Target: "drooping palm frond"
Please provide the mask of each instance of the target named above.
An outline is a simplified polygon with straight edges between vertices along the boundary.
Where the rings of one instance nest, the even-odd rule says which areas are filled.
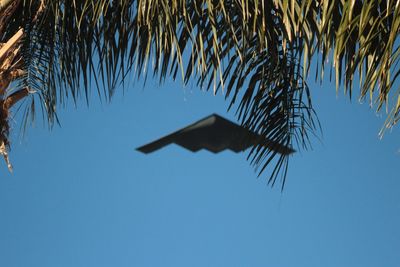
[[[27,115],[33,114],[36,96],[51,125],[56,119],[57,106],[70,97],[75,100],[82,95],[88,99],[92,82],[101,96],[110,99],[118,84],[135,68],[137,76],[146,75],[150,71],[162,81],[166,76],[181,77],[184,83],[197,78],[199,87],[214,91],[223,90],[231,108],[235,108],[239,119],[243,125],[267,138],[286,145],[297,144],[301,147],[309,145],[309,135],[316,131],[318,123],[311,104],[310,90],[305,83],[313,57],[318,51],[321,55],[318,71],[322,78],[328,58],[333,57],[331,67],[335,72],[337,88],[343,83],[347,92],[352,93],[353,76],[359,72],[362,98],[370,92],[372,102],[377,104],[378,111],[389,99],[390,92],[397,103],[388,105],[391,109],[387,125],[394,125],[400,117],[400,92],[392,90],[400,73],[398,65],[400,51],[398,38],[400,19],[398,1],[316,1],[206,0],[202,1],[164,0],[122,0],[118,1],[102,0],[70,0],[56,1],[24,0],[20,8],[23,12],[16,12],[0,41],[6,40],[21,26],[24,30],[25,38],[23,48],[26,75],[19,80],[21,87],[28,87],[38,91],[27,106]],[[260,173],[274,161],[276,168],[271,169],[270,183],[274,184],[279,173],[286,173],[288,157],[279,156],[260,146],[254,146],[248,157]]]
[[[353,91],[353,84],[355,76],[359,79],[360,97],[361,101],[369,96],[371,106],[376,106],[378,112],[385,104],[389,112],[385,124],[381,132],[397,123],[400,118],[400,85],[398,81],[400,73],[400,44],[399,40],[400,26],[400,2],[396,0],[358,1],[325,1],[315,5],[313,13],[319,14],[314,18],[317,28],[313,31],[318,33],[318,41],[315,48],[321,52],[321,76],[323,76],[324,67],[330,56],[335,75],[336,87],[343,83],[345,92],[349,92],[350,98]]]
[[[244,126],[270,140],[290,146],[296,139],[300,145],[307,145],[309,131],[316,130],[315,117],[312,108],[308,88],[302,77],[298,39],[289,40],[282,18],[271,3],[257,2],[248,4],[252,9],[245,10],[238,1],[223,1],[205,2],[197,1],[176,6],[172,10],[163,8],[153,9],[144,3],[138,11],[138,23],[145,29],[137,34],[138,51],[148,50],[145,54],[138,53],[139,68],[145,67],[150,53],[155,53],[155,71],[160,71],[161,77],[169,74],[175,76],[183,65],[187,67],[181,70],[184,75],[184,82],[188,82],[193,75],[198,77],[198,85],[214,91],[223,89],[232,107],[236,106],[238,117]],[[250,162],[262,173],[270,162],[275,159],[276,168],[271,170],[269,182],[273,185],[281,170],[284,178],[289,156],[276,154],[260,144],[252,149],[249,155]],[[188,55],[188,60],[183,60],[183,55]],[[166,55],[156,51],[167,51]],[[174,22],[173,18],[182,18]],[[263,14],[259,14],[259,10],[263,10]],[[160,17],[157,22],[153,20]],[[259,5],[253,8],[253,4]]]

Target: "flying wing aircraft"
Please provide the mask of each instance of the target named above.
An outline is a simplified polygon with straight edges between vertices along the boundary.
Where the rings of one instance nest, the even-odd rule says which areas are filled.
[[[272,150],[285,155],[295,152],[292,148],[285,146],[273,141],[263,138],[259,135],[248,130],[243,127],[216,114],[212,114],[190,125],[168,135],[150,143],[140,147],[136,150],[146,154],[150,153],[170,144],[174,143],[194,152],[204,149],[208,150],[214,153],[220,152],[226,149],[229,149],[235,152],[240,152],[255,144],[261,143]]]

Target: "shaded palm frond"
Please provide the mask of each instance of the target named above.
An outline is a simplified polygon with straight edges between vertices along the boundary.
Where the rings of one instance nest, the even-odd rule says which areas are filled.
[[[21,0],[23,3],[0,32],[0,42],[7,40],[20,28],[24,29],[25,37],[22,49],[26,74],[18,80],[20,88],[31,88],[39,92],[29,97],[26,106],[26,118],[33,114],[39,102],[50,125],[57,121],[57,107],[71,97],[75,102],[81,95],[88,100],[93,82],[100,97],[109,100],[120,83],[135,70],[138,77],[151,73],[162,81],[168,76],[175,78],[181,76],[184,84],[196,78],[199,87],[214,91],[223,90],[231,108],[236,108],[238,118],[243,125],[267,138],[286,145],[309,146],[309,136],[318,131],[318,121],[311,104],[310,91],[305,81],[309,73],[311,63],[315,54],[320,61],[317,72],[322,80],[327,65],[334,71],[337,89],[343,83],[345,91],[352,95],[355,74],[359,77],[361,99],[369,94],[371,103],[379,110],[386,104],[390,111],[386,126],[391,127],[400,119],[400,89],[395,90],[400,72],[399,64],[400,48],[398,39],[400,20],[399,1],[368,0],[344,1],[293,0],[289,1],[227,0],[180,1],[176,0],[121,0],[117,1],[103,0]],[[288,158],[279,156],[256,145],[249,154],[249,158],[261,174],[272,161],[276,164],[269,182],[274,185],[279,171],[285,174]],[[12,1],[0,0],[0,4]]]
[[[198,76],[198,84],[200,88],[212,89],[215,93],[219,90],[224,90],[231,107],[236,106],[239,120],[249,129],[260,134],[265,138],[281,144],[292,146],[297,141],[301,148],[309,143],[308,136],[317,129],[318,121],[312,108],[309,90],[302,77],[302,69],[300,64],[301,54],[299,50],[302,40],[295,37],[293,30],[285,25],[283,16],[279,9],[270,2],[249,1],[247,6],[243,6],[241,2],[233,1],[196,1],[174,9],[157,8],[153,9],[146,4],[141,8],[138,17],[145,28],[144,32],[138,31],[137,40],[145,40],[144,42],[138,41],[137,51],[145,51],[145,53],[137,53],[139,68],[143,67],[153,51],[155,55],[155,71],[160,71],[161,78],[168,74],[175,76],[184,62],[187,69],[182,70],[186,84],[194,76]],[[248,156],[252,163],[261,174],[274,159],[276,168],[271,170],[269,183],[274,184],[279,173],[283,174],[283,183],[286,176],[288,156],[277,154],[260,144],[253,148]],[[186,53],[189,59],[185,63],[181,55]],[[155,38],[151,41],[149,32],[154,33]],[[140,13],[149,15],[144,19]],[[182,18],[177,22],[172,19]],[[184,51],[188,46],[190,51]]]
[[[359,0],[355,1],[325,1],[320,5],[315,5],[315,12],[320,15],[313,18],[319,26],[317,48],[321,53],[321,76],[323,76],[324,66],[332,54],[332,66],[335,71],[335,78],[337,90],[342,82],[344,89],[351,97],[353,90],[353,84],[356,76],[360,85],[360,99],[362,100],[369,96],[371,106],[376,106],[378,112],[385,104],[390,111],[384,128],[392,127],[399,120],[400,102],[400,88],[398,83],[399,69],[399,55],[400,43],[398,38],[400,31],[400,6],[399,1],[364,1]]]

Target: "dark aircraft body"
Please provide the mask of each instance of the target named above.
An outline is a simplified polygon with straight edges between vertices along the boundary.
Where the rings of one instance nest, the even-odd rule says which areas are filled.
[[[226,149],[229,149],[235,152],[240,152],[255,144],[263,143],[263,145],[274,151],[287,155],[296,151],[288,147],[261,137],[261,136],[248,130],[243,127],[224,118],[216,114],[212,114],[186,127],[150,143],[136,149],[146,154],[157,150],[167,145],[174,143],[194,152],[204,149],[217,153]]]

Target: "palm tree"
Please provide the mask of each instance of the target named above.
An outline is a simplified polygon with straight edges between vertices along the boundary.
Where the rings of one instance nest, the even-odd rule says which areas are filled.
[[[310,91],[306,82],[312,60],[317,60],[317,76],[322,80],[327,65],[334,76],[337,88],[343,85],[345,91],[352,97],[354,76],[358,75],[360,83],[360,99],[368,98],[378,111],[385,105],[389,111],[384,128],[392,127],[400,119],[400,91],[393,89],[400,74],[399,62],[400,48],[398,39],[400,20],[400,1],[364,0],[341,1],[335,0],[224,0],[185,1],[169,0],[51,0],[0,0],[0,93],[1,105],[0,130],[0,152],[7,160],[10,109],[19,99],[25,99],[21,104],[25,111],[24,127],[40,106],[50,126],[57,121],[56,108],[69,97],[76,101],[82,95],[87,101],[92,83],[100,96],[109,100],[127,75],[147,75],[152,60],[151,70],[162,82],[167,75],[176,78],[181,75],[183,83],[196,78],[199,87],[214,91],[223,90],[230,107],[236,109],[237,116],[243,126],[281,144],[307,148],[310,143],[309,136],[319,130],[318,120],[312,107]],[[273,185],[281,173],[283,187],[289,157],[275,153],[260,145],[255,145],[247,157],[260,174],[273,163],[268,182]]]

